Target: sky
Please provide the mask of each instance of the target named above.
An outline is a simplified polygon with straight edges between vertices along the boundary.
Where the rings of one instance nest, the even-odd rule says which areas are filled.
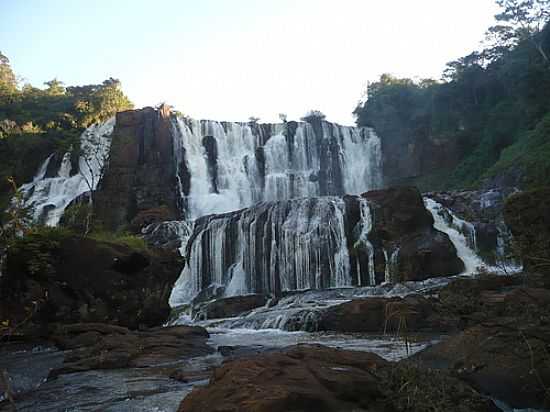
[[[469,53],[478,47],[497,10],[495,0],[168,0],[0,0],[0,51],[9,57],[14,70],[23,80],[37,86],[56,77],[67,85],[99,83],[110,76],[121,80],[124,90],[138,108],[166,102],[193,118],[235,121],[245,121],[252,115],[264,121],[276,121],[279,113],[287,113],[289,120],[297,119],[311,109],[322,110],[329,120],[345,124],[354,124],[352,112],[362,96],[368,81],[374,81],[383,73],[416,78],[440,78],[446,63]]]

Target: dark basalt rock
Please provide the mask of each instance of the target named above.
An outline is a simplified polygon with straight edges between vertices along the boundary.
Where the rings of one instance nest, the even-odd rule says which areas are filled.
[[[170,313],[168,299],[173,285],[181,270],[182,261],[175,253],[156,251],[137,251],[127,246],[75,236],[65,236],[54,239],[38,235],[30,235],[8,250],[5,271],[0,279],[0,319],[10,319],[10,324],[16,324],[34,311],[32,322],[38,325],[45,325],[52,322],[70,323],[81,322],[106,322],[131,328],[159,325],[166,321]]]
[[[180,412],[230,411],[249,412],[281,412],[292,411],[323,412],[361,410],[370,411],[427,410],[424,405],[447,411],[497,411],[492,403],[481,396],[463,383],[439,373],[422,370],[410,365],[393,366],[375,354],[334,349],[317,345],[300,345],[277,352],[271,352],[227,362],[215,371],[207,387],[195,389],[184,399],[179,408]]]
[[[461,273],[464,269],[464,263],[456,256],[456,249],[446,234],[433,229],[433,218],[425,207],[420,192],[415,187],[398,187],[364,193],[362,196],[368,200],[373,218],[373,226],[369,238],[375,247],[381,246],[387,251],[389,257],[398,249],[398,260],[397,267],[392,269],[396,277],[393,281],[422,280],[432,277],[454,275]],[[391,262],[384,262],[385,257],[379,255],[374,261],[383,261],[382,267]],[[377,275],[382,271],[378,268]]]
[[[444,332],[458,330],[456,318],[441,311],[440,305],[419,295],[412,295],[405,298],[381,298],[376,297],[363,299],[357,299],[335,306],[330,307],[322,311],[318,324],[318,330],[351,333],[371,333],[394,332],[399,330],[400,326],[406,325],[406,333],[417,332]]]
[[[255,294],[251,295],[239,296],[219,299],[200,305],[194,309],[200,319],[207,319],[226,318],[233,317],[256,308],[263,306],[267,303],[267,296],[259,294]]]
[[[147,244],[155,248],[167,249],[178,252],[182,245],[182,239],[189,237],[191,235],[189,225],[186,221],[165,221],[160,223],[153,223],[143,228],[141,232],[142,235]]]
[[[108,167],[99,185],[96,196],[96,217],[109,229],[118,230],[127,226],[140,212],[163,207],[169,212],[164,220],[173,220],[181,215],[177,197],[177,173],[174,156],[171,115],[168,106],[163,106],[158,110],[148,108],[117,113],[116,118],[116,125],[111,138],[112,140]]]
[[[208,135],[203,138],[202,143],[206,153],[207,159],[208,170],[211,181],[212,189],[212,193],[218,193],[218,186],[217,182],[218,178],[218,168],[217,163],[218,155],[217,140],[212,136]]]
[[[548,408],[549,404],[547,389],[550,384],[550,361],[547,350],[550,334],[548,328],[532,330],[520,330],[515,322],[504,319],[494,319],[487,325],[475,326],[420,353],[417,358],[428,366],[446,369],[455,376],[469,383],[479,390],[505,402],[514,408]]]
[[[95,369],[113,369],[139,367],[139,368],[156,366],[189,358],[210,354],[214,351],[206,342],[209,336],[207,331],[200,327],[180,326],[150,329],[142,331],[131,331],[126,328],[112,325],[97,323],[85,323],[81,324],[57,325],[53,330],[50,338],[61,350],[71,350],[66,355],[63,366],[52,371],[49,377],[54,377],[64,373],[80,372]]]
[[[530,408],[540,409],[550,407],[547,387],[550,387],[550,356],[547,349],[550,342],[550,333],[548,313],[550,313],[550,290],[540,287],[538,278],[529,274],[527,278],[494,276],[477,279],[458,279],[439,292],[440,306],[443,313],[452,314],[460,319],[460,327],[466,327],[464,331],[445,340],[415,355],[415,359],[429,367],[440,368],[469,383],[479,390],[505,402],[511,406],[519,409]]]

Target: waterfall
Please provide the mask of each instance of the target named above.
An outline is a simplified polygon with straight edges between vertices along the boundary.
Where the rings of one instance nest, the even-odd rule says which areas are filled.
[[[65,153],[55,177],[46,177],[46,172],[53,155],[49,156],[42,164],[32,182],[22,185],[21,189],[25,199],[25,205],[32,208],[34,220],[53,227],[58,224],[65,209],[72,200],[85,193],[96,188],[103,166],[103,160],[107,156],[110,145],[110,137],[115,124],[114,117],[105,123],[93,125],[84,131],[80,139],[82,151],[93,155],[79,158],[78,172],[71,176],[71,153]]]
[[[284,291],[330,288],[352,286],[345,228],[345,205],[342,199],[330,197],[296,199],[277,202],[263,202],[251,208],[227,214],[207,216],[195,221],[195,231],[188,244],[188,262],[172,293],[171,305],[188,303],[200,292],[211,287],[220,287],[224,289],[224,295],[229,296],[253,293],[279,294]]]
[[[465,265],[465,274],[471,274],[476,273],[479,269],[489,271],[495,273],[514,273],[522,271],[522,265],[506,257],[506,247],[510,240],[511,234],[502,221],[497,227],[498,233],[497,237],[496,256],[496,264],[491,264],[486,262],[478,255],[476,233],[475,226],[471,223],[457,217],[453,212],[431,198],[424,198],[426,207],[431,213],[434,218],[434,227],[438,230],[447,233],[457,250],[457,254],[463,261]]]
[[[179,182],[180,197],[190,220],[209,214],[218,214],[245,208],[262,201],[272,201],[330,195],[357,194],[380,187],[382,183],[381,168],[381,141],[372,129],[342,126],[322,121],[319,128],[307,123],[288,122],[280,124],[231,123],[206,120],[195,120],[179,117],[174,124],[174,143]]]
[[[368,285],[374,285],[376,284],[374,260],[374,248],[368,237],[373,225],[372,218],[372,214],[368,203],[366,199],[360,198],[360,218],[361,231],[358,240],[354,246],[355,249],[362,244],[367,250],[368,262],[367,266],[368,280]],[[364,272],[361,268],[360,259],[357,260],[358,268],[357,272],[358,274],[358,285],[363,286],[361,275]]]
[[[476,272],[478,268],[485,267],[485,264],[470,245],[471,241],[466,238],[462,232],[458,230],[456,226],[449,224],[443,214],[451,214],[452,218],[460,222],[464,222],[457,218],[448,210],[431,198],[424,198],[426,207],[430,212],[434,219],[434,228],[447,234],[457,250],[458,257],[464,262],[466,274],[472,274]]]

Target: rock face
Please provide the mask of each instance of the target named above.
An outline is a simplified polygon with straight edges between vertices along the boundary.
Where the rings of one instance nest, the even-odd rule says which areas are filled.
[[[433,277],[459,274],[465,268],[447,234],[434,230],[432,216],[425,208],[420,193],[412,186],[364,193],[360,196],[309,198],[275,202],[264,202],[250,208],[224,214],[206,216],[197,220],[187,246],[186,255],[188,262],[172,296],[172,304],[187,304],[213,286],[226,297],[253,293],[280,296],[283,292],[296,290],[375,285],[387,281],[420,280]]]
[[[25,237],[8,250],[5,273],[0,279],[0,310],[2,319],[11,319],[13,325],[33,313],[32,319],[34,323],[43,324],[54,322],[70,323],[81,322],[106,322],[132,328],[161,325],[168,317],[170,312],[168,298],[181,266],[181,261],[175,254],[134,250],[126,246],[74,236],[60,236],[37,234]]]
[[[163,209],[162,220],[173,220],[180,216],[177,200],[177,188],[171,117],[168,106],[163,106],[158,110],[148,108],[117,113],[115,129],[113,133],[108,167],[101,181],[96,198],[96,215],[108,229],[117,230],[129,226],[137,216],[147,214],[147,211]]]
[[[219,411],[230,412],[284,412],[288,411],[323,412],[360,410],[367,411],[430,410],[426,405],[435,406],[435,410],[456,411],[496,411],[493,404],[459,381],[439,374],[423,371],[411,366],[393,366],[378,356],[370,353],[337,350],[317,345],[301,345],[279,352],[262,354],[246,359],[229,361],[215,371],[207,387],[196,389],[184,399],[179,408],[180,412]]]
[[[191,231],[189,223],[182,221],[164,221],[160,223],[152,223],[148,225],[141,230],[142,235],[147,244],[155,248],[165,249],[174,251],[179,250],[191,235]]]
[[[526,270],[536,272],[550,273],[550,261],[549,257],[550,245],[550,189],[540,189],[513,195],[507,202],[505,208],[505,219],[507,224],[510,228],[517,242],[518,248]]]
[[[390,267],[389,275],[393,281],[416,280],[422,280],[432,277],[458,274],[464,270],[464,263],[456,256],[456,250],[446,234],[433,229],[433,217],[426,209],[418,189],[411,187],[399,187],[383,190],[367,192],[361,196],[367,199],[373,214],[373,228],[369,236],[374,246],[380,245],[382,250],[386,251],[385,255],[390,257],[395,256],[395,262],[394,267]],[[381,281],[386,274],[378,269],[376,275]],[[385,259],[385,256],[379,256],[379,260]],[[375,263],[377,258],[375,254]]]

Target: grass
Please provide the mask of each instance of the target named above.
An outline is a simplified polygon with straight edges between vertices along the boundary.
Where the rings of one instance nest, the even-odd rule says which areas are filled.
[[[119,233],[104,231],[96,231],[89,234],[88,237],[98,241],[106,242],[129,247],[137,250],[144,251],[148,251],[148,246],[144,239],[136,235],[132,235],[127,233]]]

